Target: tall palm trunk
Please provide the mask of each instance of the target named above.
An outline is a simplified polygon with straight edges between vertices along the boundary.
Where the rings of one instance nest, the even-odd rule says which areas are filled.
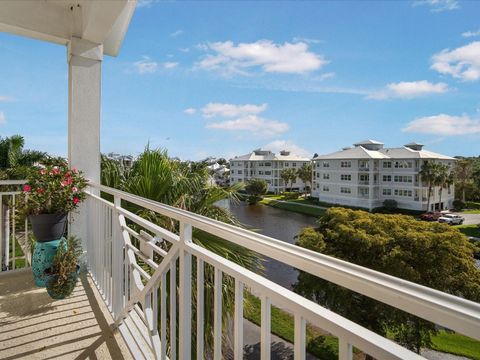
[[[439,204],[440,210],[443,210],[442,201],[443,187],[443,183],[440,187],[439,200]]]
[[[428,186],[427,203],[427,211],[430,211],[430,200],[431,198],[432,186],[430,182]]]

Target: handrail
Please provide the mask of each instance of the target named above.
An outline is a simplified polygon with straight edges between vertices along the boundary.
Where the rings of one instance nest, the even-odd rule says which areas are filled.
[[[480,304],[379,272],[287,243],[273,238],[227,224],[196,214],[95,183],[90,181],[89,186],[137,205],[182,222],[190,224],[194,227],[230,241],[299,269],[387,304],[473,338],[480,340]]]
[[[22,185],[26,183],[28,181],[26,180],[0,180],[0,186],[3,185]]]

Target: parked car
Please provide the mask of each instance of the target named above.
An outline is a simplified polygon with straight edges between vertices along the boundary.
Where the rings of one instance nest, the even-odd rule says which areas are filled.
[[[464,219],[462,216],[453,214],[445,214],[438,219],[438,222],[442,223],[446,223],[450,225],[459,225],[463,224],[464,220]]]
[[[420,217],[421,220],[426,221],[437,221],[441,216],[445,215],[440,212],[429,212],[422,214]]]

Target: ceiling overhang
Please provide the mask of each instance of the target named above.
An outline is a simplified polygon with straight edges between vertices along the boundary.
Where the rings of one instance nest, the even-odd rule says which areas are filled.
[[[80,38],[98,44],[103,44],[104,55],[117,56],[121,46],[135,8],[137,0],[20,0],[0,0],[0,31],[63,45],[67,45],[72,37]]]

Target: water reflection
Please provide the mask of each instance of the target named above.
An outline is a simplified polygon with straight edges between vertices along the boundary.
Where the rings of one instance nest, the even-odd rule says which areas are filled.
[[[245,225],[250,229],[262,234],[293,244],[295,241],[294,237],[298,234],[301,229],[307,226],[315,226],[316,217],[299,214],[263,205],[248,205],[244,203],[236,204],[223,203],[224,206],[229,207],[230,211]],[[291,289],[297,278],[299,272],[292,267],[284,264],[272,259],[266,259],[265,264],[265,276],[269,279],[289,289]]]

